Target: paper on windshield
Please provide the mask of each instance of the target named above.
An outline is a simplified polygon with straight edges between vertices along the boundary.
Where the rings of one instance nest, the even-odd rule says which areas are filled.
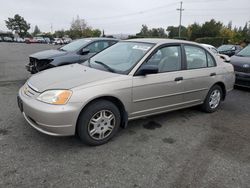
[[[149,46],[141,45],[134,45],[133,48],[134,49],[145,51],[149,50],[151,48]]]

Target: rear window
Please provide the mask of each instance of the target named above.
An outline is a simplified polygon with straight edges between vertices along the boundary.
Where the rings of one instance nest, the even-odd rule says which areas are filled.
[[[186,56],[187,64],[187,69],[194,69],[210,67],[214,67],[216,64],[214,58],[207,52],[203,49],[199,47],[186,45],[184,47]]]

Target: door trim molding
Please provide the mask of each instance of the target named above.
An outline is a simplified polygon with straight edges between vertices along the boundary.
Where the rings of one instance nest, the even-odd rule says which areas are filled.
[[[162,98],[175,96],[185,94],[196,92],[207,90],[209,89],[207,88],[200,88],[202,89],[191,90],[183,92],[175,93],[166,95],[162,95],[154,97],[145,98],[141,99],[133,100],[134,104],[135,103],[151,100],[158,99]]]

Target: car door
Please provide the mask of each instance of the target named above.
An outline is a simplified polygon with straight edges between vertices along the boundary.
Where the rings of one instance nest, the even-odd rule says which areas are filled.
[[[146,62],[143,63],[141,67],[148,65],[158,66],[158,73],[144,76],[133,76],[132,101],[132,111],[131,118],[136,117],[162,112],[177,108],[181,106],[183,102],[183,98],[182,94],[184,87],[182,81],[182,74],[183,70],[182,61],[182,53],[180,45],[172,45],[168,46],[164,46],[159,48],[153,52]]]
[[[190,104],[191,105],[202,103],[208,92],[210,88],[214,83],[216,79],[217,70],[216,65],[216,63],[214,57],[208,52],[204,49],[198,46],[194,45],[184,45],[185,63],[186,71],[184,71],[183,76],[184,90],[185,88],[184,94],[184,98],[185,102]]]

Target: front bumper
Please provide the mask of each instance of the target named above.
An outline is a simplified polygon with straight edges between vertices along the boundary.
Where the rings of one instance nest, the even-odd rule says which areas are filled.
[[[235,71],[236,77],[235,85],[239,86],[246,87],[250,88],[250,73],[236,72]]]
[[[23,87],[19,90],[18,101],[18,105],[23,114],[25,119],[32,127],[41,132],[49,135],[56,136],[67,136],[74,135],[78,116],[81,110],[81,103],[69,103],[65,105],[53,105],[44,103],[24,94]]]
[[[51,64],[52,60],[41,60],[31,57],[30,56],[30,61],[29,63],[25,65],[26,70],[32,73],[32,74],[48,69],[55,67],[55,66]]]
[[[32,73],[38,72],[35,70],[35,66],[34,65],[26,64],[25,66],[26,70]]]

